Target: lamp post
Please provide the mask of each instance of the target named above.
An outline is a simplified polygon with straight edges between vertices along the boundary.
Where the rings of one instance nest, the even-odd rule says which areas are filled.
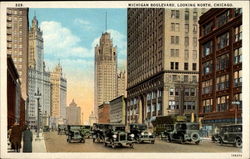
[[[38,116],[37,121],[37,136],[35,137],[39,138],[40,124],[40,116],[39,118],[40,114],[40,108],[39,110],[40,105],[39,101],[41,96],[41,93],[39,91],[39,87],[36,94],[35,92],[35,98],[37,98],[37,118]]]

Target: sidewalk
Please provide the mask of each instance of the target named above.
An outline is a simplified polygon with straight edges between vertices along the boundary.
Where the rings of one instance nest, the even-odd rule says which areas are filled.
[[[33,132],[33,137],[32,148],[32,152],[34,153],[47,152],[45,143],[44,138],[42,133],[39,134],[39,139],[37,139],[36,135],[37,134]],[[11,149],[11,145],[9,143],[8,146],[8,152],[14,153],[14,150]],[[22,148],[20,150],[21,154],[23,152],[22,147],[23,149],[23,141],[21,142]]]

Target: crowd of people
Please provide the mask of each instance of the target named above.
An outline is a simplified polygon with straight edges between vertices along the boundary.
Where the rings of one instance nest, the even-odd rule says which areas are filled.
[[[27,125],[22,126],[17,123],[15,123],[8,131],[8,137],[11,145],[11,149],[12,149],[16,152],[20,152],[21,147],[22,149],[22,151],[25,152],[32,152],[32,147],[33,135],[30,129]],[[23,139],[23,146],[22,148],[21,142]]]

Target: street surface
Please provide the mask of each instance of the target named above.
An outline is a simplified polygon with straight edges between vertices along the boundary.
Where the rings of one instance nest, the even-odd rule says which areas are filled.
[[[145,143],[141,144],[135,144],[134,146],[134,150],[133,148],[125,147],[119,147],[115,149],[113,149],[110,147],[105,147],[103,143],[93,143],[92,139],[87,139],[86,138],[85,143],[67,143],[66,139],[66,135],[57,135],[57,132],[46,132],[48,133],[44,133],[44,138],[46,146],[47,152],[241,152],[241,149],[235,147],[231,145],[225,145],[221,146],[209,140],[204,140],[198,145],[196,145],[192,143],[180,144],[176,142],[177,143],[168,143],[167,141],[163,141],[157,138],[154,144]]]

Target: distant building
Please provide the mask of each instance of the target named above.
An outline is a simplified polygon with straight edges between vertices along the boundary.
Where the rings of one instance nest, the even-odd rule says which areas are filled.
[[[122,94],[122,96],[120,96],[110,101],[110,123],[119,123],[126,124],[126,105],[125,98]]]
[[[99,105],[98,110],[98,114],[99,118],[98,119],[98,123],[110,123],[110,106],[109,102],[104,102],[103,104]]]
[[[78,106],[77,105],[74,100],[74,98],[68,107],[66,107],[66,120],[68,125],[80,125],[81,123],[81,108]]]
[[[237,123],[242,123],[242,47],[242,8],[229,8],[221,9],[211,9],[200,17],[200,40],[200,54],[199,61],[200,59],[199,103],[199,114],[202,119],[203,125],[209,129],[213,129],[218,126],[221,125]]]
[[[97,120],[93,112],[94,111],[92,111],[89,117],[89,121],[88,124],[92,126],[93,126],[94,123],[97,123]]]
[[[94,94],[94,113],[98,120],[98,106],[115,98],[117,94],[117,48],[113,47],[113,43],[111,38],[110,33],[104,32],[106,33],[103,33],[100,39],[99,43],[95,48],[95,70],[94,89],[95,87]]]
[[[117,97],[122,96],[120,95],[124,95],[126,97],[127,95],[126,90],[127,86],[126,88],[127,84],[126,77],[126,73],[125,71],[121,71],[117,73]]]
[[[59,63],[50,74],[51,90],[51,121],[56,122],[54,123],[50,123],[53,125],[57,125],[60,120],[61,125],[62,124],[66,122],[66,107],[67,89],[67,82],[66,78],[63,77],[62,68],[62,67]]]

